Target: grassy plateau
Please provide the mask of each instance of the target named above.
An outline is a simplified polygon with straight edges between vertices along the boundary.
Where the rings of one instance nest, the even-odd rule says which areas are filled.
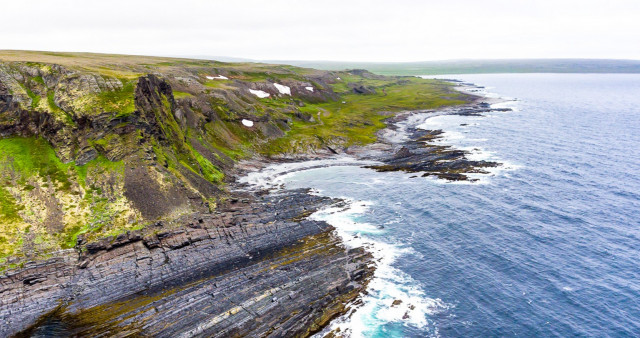
[[[0,51],[0,97],[9,98],[0,103],[0,187],[0,261],[4,268],[14,266],[20,258],[46,257],[51,251],[76,247],[79,237],[87,241],[145,227],[160,220],[169,224],[181,216],[197,212],[210,212],[227,197],[226,185],[235,162],[249,158],[309,155],[327,147],[338,149],[376,142],[376,131],[385,127],[385,119],[400,111],[431,109],[468,102],[473,98],[455,91],[450,83],[413,77],[376,75],[362,70],[327,71],[283,65],[251,63],[225,63],[213,61],[156,57],[76,53]],[[263,98],[254,95],[258,90],[270,95]],[[243,125],[242,120],[252,120],[253,126]],[[280,92],[279,88],[288,88],[291,94]]]

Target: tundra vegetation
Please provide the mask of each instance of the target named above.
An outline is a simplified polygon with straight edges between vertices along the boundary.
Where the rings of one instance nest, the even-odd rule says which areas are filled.
[[[380,76],[362,70],[324,71],[290,66],[252,63],[226,63],[203,60],[97,54],[0,51],[0,231],[0,262],[4,268],[12,266],[12,257],[33,258],[44,257],[56,250],[75,247],[79,241],[89,241],[143,227],[161,221],[169,225],[176,218],[189,213],[213,211],[226,194],[225,187],[236,161],[254,157],[290,157],[376,142],[376,132],[385,126],[384,120],[396,112],[419,109],[430,109],[467,102],[471,98],[455,91],[449,83],[412,77]],[[267,92],[269,97],[259,98],[249,90]],[[287,86],[292,94],[282,94],[282,86]]]

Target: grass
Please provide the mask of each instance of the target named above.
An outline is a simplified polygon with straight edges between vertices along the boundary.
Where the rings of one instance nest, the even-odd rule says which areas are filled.
[[[20,175],[22,181],[35,174],[41,177],[48,177],[63,190],[68,190],[71,184],[69,174],[69,170],[75,166],[72,164],[65,164],[61,162],[47,141],[41,138],[22,138],[17,137],[13,138],[0,139],[0,169],[6,169],[11,168]]]
[[[195,158],[201,169],[201,174],[204,178],[213,183],[221,183],[225,175],[214,165],[207,159],[191,147],[192,154]]]
[[[97,94],[94,94],[85,99],[86,101],[83,105],[82,109],[93,113],[112,112],[122,115],[128,115],[135,111],[134,94],[136,80],[120,79],[123,84],[123,88],[111,91],[103,91]]]
[[[12,137],[0,139],[0,177],[3,181],[0,187],[0,258],[14,254],[20,250],[23,242],[30,232],[34,233],[33,243],[51,248],[70,248],[74,246],[79,235],[85,233],[99,234],[105,226],[110,227],[104,231],[112,231],[114,226],[119,230],[134,226],[116,226],[114,219],[123,212],[116,202],[125,197],[109,195],[97,185],[112,181],[112,177],[124,177],[124,165],[123,161],[113,162],[101,156],[82,166],[77,166],[73,163],[62,163],[49,143],[41,138]],[[45,203],[42,198],[59,200],[64,210],[64,226],[62,230],[53,233],[39,221],[26,223],[23,217],[37,213]],[[39,191],[37,195],[32,195],[33,190]],[[123,191],[116,191],[118,195]]]
[[[20,249],[23,242],[23,237],[29,232],[30,226],[26,226],[20,212],[31,212],[30,208],[25,208],[25,200],[21,198],[36,188],[31,183],[34,179],[39,178],[46,182],[52,182],[54,190],[69,193],[72,183],[70,175],[73,164],[64,164],[57,157],[51,146],[44,140],[40,138],[23,138],[15,137],[11,138],[0,139],[0,173],[5,181],[0,189],[0,227],[1,231],[0,238],[0,257],[13,254]],[[17,200],[9,189],[16,188],[24,192],[20,194],[21,200]]]
[[[75,123],[71,115],[67,112],[63,110],[56,104],[55,99],[55,94],[53,90],[49,90],[47,93],[47,101],[48,107],[50,112],[59,117],[68,124],[71,125],[75,125]]]
[[[5,223],[13,223],[21,221],[21,218],[17,212],[23,209],[16,202],[15,198],[5,188],[0,186],[0,222]],[[7,241],[5,238],[3,242],[3,237],[0,237],[0,244]]]
[[[99,175],[111,172],[119,172],[123,173],[124,167],[123,161],[111,161],[102,155],[100,155],[95,159],[82,166],[76,166],[75,169],[78,175],[79,180],[78,181],[83,187],[87,185],[87,178],[89,171],[94,175]]]
[[[376,141],[376,132],[385,127],[384,121],[388,116],[379,113],[384,112],[396,112],[420,109],[433,109],[449,105],[465,103],[465,96],[454,91],[451,86],[438,81],[413,78],[403,78],[392,81],[386,80],[370,80],[341,73],[342,82],[334,84],[334,90],[342,95],[339,100],[323,103],[308,103],[299,110],[311,114],[316,121],[311,123],[294,120],[290,130],[285,137],[271,141],[260,149],[262,153],[269,155],[299,150],[294,145],[305,147],[319,147],[329,141],[336,142],[346,146],[368,144]],[[360,83],[375,89],[376,94],[364,95],[351,93],[345,82],[357,81]],[[272,101],[275,108],[280,104],[276,101]],[[321,113],[318,122],[318,111]]]
[[[33,109],[37,109],[40,103],[41,97],[32,92],[32,90],[26,87],[25,88],[28,95],[31,99],[32,100],[31,107]]]
[[[234,82],[230,80],[213,79],[215,80],[206,80],[204,83],[205,86],[211,88],[226,88],[230,87],[227,85]]]
[[[174,98],[177,99],[192,97],[194,96],[190,93],[178,91],[173,91]]]
[[[0,139],[0,240],[0,258],[44,247],[49,250],[74,247],[81,234],[91,239],[142,227],[145,221],[125,195],[125,166],[150,165],[149,172],[164,190],[180,186],[200,194],[203,200],[212,201],[220,196],[209,196],[191,183],[191,172],[216,185],[222,187],[228,158],[235,161],[257,154],[270,155],[305,152],[327,146],[365,145],[376,141],[376,132],[385,126],[384,121],[392,113],[406,110],[431,109],[464,102],[466,98],[442,82],[413,78],[360,76],[347,72],[324,74],[314,70],[295,67],[245,63],[228,64],[215,61],[73,53],[48,53],[0,51],[0,62],[15,60],[26,61],[49,76],[58,76],[47,63],[56,63],[82,74],[90,74],[119,79],[124,86],[120,89],[96,93],[73,87],[47,88],[42,77],[27,77],[21,84],[32,101],[32,109],[49,112],[68,123],[61,131],[65,137],[78,135],[71,114],[81,118],[83,114],[110,113],[99,118],[113,119],[107,129],[88,133],[84,141],[103,154],[83,166],[61,162],[51,145],[44,139],[15,137]],[[158,74],[176,88],[183,90],[172,92],[175,99],[193,98],[192,102],[179,101],[180,108],[191,109],[182,121],[175,114],[175,105],[168,97],[161,95],[161,105],[134,117],[137,76],[149,73]],[[336,100],[282,96],[257,99],[243,91],[241,82],[284,82],[294,80],[305,81],[321,92],[329,85],[338,96]],[[234,80],[210,80],[203,83],[209,90],[174,82],[183,75],[221,74],[229,75]],[[290,128],[283,137],[264,138],[265,123],[282,125],[284,120]],[[112,162],[103,157],[116,147],[128,147],[126,161]],[[354,94],[348,83],[355,83],[376,90],[373,95]],[[239,121],[246,115],[256,117],[257,125],[253,128],[244,127]],[[343,79],[331,84],[325,83],[313,74]],[[51,225],[45,225],[51,210],[59,210]],[[297,112],[308,114],[315,119],[308,122],[296,117]],[[155,164],[149,165],[152,155],[145,151],[155,152]],[[55,101],[68,108],[66,113]],[[279,135],[279,130],[271,130],[273,135]]]

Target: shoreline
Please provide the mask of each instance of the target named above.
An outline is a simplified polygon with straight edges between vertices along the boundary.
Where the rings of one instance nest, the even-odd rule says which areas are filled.
[[[255,173],[275,165],[289,165],[294,168],[281,171],[280,174],[287,174],[297,171],[333,166],[350,165],[369,165],[375,167],[375,164],[382,164],[398,156],[398,152],[408,143],[422,142],[433,148],[433,141],[439,139],[440,130],[426,130],[418,131],[417,126],[432,117],[447,115],[480,116],[484,113],[492,111],[511,111],[511,108],[491,107],[512,100],[495,97],[480,96],[477,89],[484,89],[476,85],[457,80],[446,79],[445,81],[460,84],[455,89],[477,98],[466,104],[439,109],[415,110],[400,112],[386,120],[386,127],[377,132],[378,142],[362,146],[355,146],[339,149],[318,151],[312,155],[304,154],[297,156],[277,158],[263,158],[240,161],[234,169],[233,182],[234,190],[241,191],[247,187],[246,182],[238,182],[251,173]],[[456,150],[449,145],[428,150],[428,155],[444,150],[451,149]],[[383,171],[391,171],[420,172],[420,170],[413,170],[398,165],[394,170],[379,170]],[[418,121],[408,121],[415,116],[423,117]],[[465,150],[457,154],[464,161]],[[430,160],[424,169],[440,159]],[[318,162],[309,166],[299,166],[300,164]]]
[[[270,332],[277,336],[307,336],[324,326],[331,319],[345,311],[345,304],[363,291],[372,273],[371,256],[362,249],[345,249],[329,224],[305,219],[309,213],[339,201],[313,195],[305,189],[232,202],[218,214],[202,215],[183,228],[151,234],[133,233],[120,237],[87,244],[85,253],[76,258],[72,254],[31,265],[2,277],[3,297],[2,317],[11,319],[0,326],[1,335],[27,336],[40,330],[57,335],[142,334],[163,337],[205,335],[221,336],[237,334],[244,335]]]
[[[64,324],[69,333],[142,332],[163,336],[178,334],[192,335],[219,332],[263,332],[308,335],[321,330],[333,319],[349,311],[374,275],[375,268],[371,255],[362,249],[348,249],[327,222],[309,220],[309,215],[342,201],[315,196],[307,191],[267,193],[262,189],[247,190],[238,179],[249,171],[263,170],[270,165],[304,163],[313,160],[339,162],[340,156],[358,164],[380,165],[399,158],[398,152],[407,146],[384,138],[383,134],[415,115],[440,111],[444,114],[467,110],[475,114],[488,107],[479,96],[474,102],[441,110],[407,111],[392,117],[379,135],[383,141],[365,146],[348,148],[338,154],[327,149],[310,156],[266,160],[262,158],[239,163],[234,169],[233,196],[216,214],[188,215],[178,227],[160,224],[151,232],[135,231],[96,242],[83,243],[79,251],[63,250],[47,261],[27,263],[24,268],[5,272],[0,279],[5,300],[0,310],[0,316],[13,319],[0,326],[0,332],[7,335],[32,332],[53,319]],[[322,238],[316,251],[302,250],[291,264],[293,268],[279,270],[273,277],[278,288],[264,288],[268,295],[254,301],[249,297],[219,307],[213,322],[206,316],[179,322],[180,312],[166,304],[188,311],[196,289],[219,288],[216,277],[239,278],[248,283],[258,282],[264,278],[247,277],[248,269],[277,265],[278,259],[303,246],[316,244]],[[292,272],[313,272],[325,282],[314,281],[315,288],[334,295],[329,300],[299,283],[287,284]],[[313,308],[288,326],[282,324],[282,315],[298,311],[319,301],[324,305]],[[295,298],[292,294],[309,294],[309,299],[283,306],[278,297],[270,297],[274,293],[284,293],[290,302]],[[198,306],[210,308],[215,296],[199,293],[196,298],[202,303],[189,311],[198,311]],[[251,327],[246,318],[266,322],[279,321],[277,327]],[[257,312],[247,307],[266,308],[274,307],[273,303],[283,308],[274,312]],[[306,206],[297,202],[281,205],[281,200],[310,200]],[[267,248],[260,250],[253,236],[269,243]],[[203,260],[218,251],[223,259]],[[123,308],[123,301],[138,305]],[[260,287],[247,287],[254,295]],[[398,170],[411,172],[395,162]],[[291,169],[284,174],[310,168]],[[261,207],[265,210],[256,214],[253,210]],[[192,327],[197,331],[180,331]],[[238,290],[237,286],[231,286],[234,293]],[[233,247],[219,251],[225,245]],[[330,166],[318,163],[317,167]],[[217,277],[211,274],[224,272]],[[245,244],[234,242],[248,240]],[[56,270],[55,278],[49,276]],[[22,304],[31,304],[27,309]]]
[[[271,184],[259,183],[264,181],[264,177],[254,177],[254,179],[246,179],[247,175],[243,176],[241,182],[241,189],[259,188],[271,191],[286,191],[283,182],[286,177],[296,172],[321,168],[341,166],[354,166],[375,169],[371,162],[383,163],[390,158],[396,158],[398,148],[402,149],[407,142],[415,142],[417,125],[408,121],[412,116],[428,114],[422,122],[433,117],[447,115],[480,116],[484,113],[492,111],[511,111],[510,108],[492,107],[498,104],[512,101],[504,99],[478,96],[478,99],[471,103],[442,110],[416,111],[408,111],[393,117],[387,127],[380,131],[379,138],[384,141],[362,147],[352,148],[340,154],[334,154],[318,158],[296,161],[283,161],[263,162],[258,172],[271,178]],[[343,326],[364,304],[364,298],[370,292],[364,292],[354,298],[348,306],[349,310],[331,322],[321,331],[323,335],[333,335],[347,332]],[[359,209],[360,201],[342,199],[346,206],[334,213],[339,214],[360,213],[351,209]],[[406,123],[404,132],[405,140],[393,142],[393,138],[385,137],[385,133],[398,129],[402,123]],[[356,235],[346,237],[350,233],[342,231],[341,237],[344,244],[349,243],[360,237]],[[375,241],[364,241],[359,244],[370,252],[379,250],[373,248]],[[461,151],[461,161],[473,166],[485,161],[472,161],[465,158],[467,151]],[[403,312],[402,319],[409,318],[415,306],[408,304],[407,312]],[[448,182],[461,180],[456,177],[438,177]],[[315,216],[327,212],[321,209],[310,216],[312,218],[323,219]],[[480,88],[472,84],[465,84],[463,88]],[[394,171],[413,172],[400,168]],[[376,277],[377,268],[373,273],[372,282]],[[478,179],[463,179],[474,183]],[[383,258],[375,256],[378,263]],[[429,142],[437,139],[437,132],[436,137],[430,138]],[[427,168],[435,161],[428,161]],[[487,176],[490,172],[478,172]],[[339,225],[333,224],[339,232]],[[426,130],[428,134],[436,131]],[[477,92],[468,92],[477,96]],[[500,162],[494,166],[503,166]],[[254,171],[253,175],[260,176]],[[452,148],[450,145],[443,148]],[[429,150],[428,154],[433,155]]]

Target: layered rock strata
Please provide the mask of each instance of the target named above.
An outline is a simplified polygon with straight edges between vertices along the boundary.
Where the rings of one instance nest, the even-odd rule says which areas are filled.
[[[31,263],[0,277],[0,336],[18,335],[28,336],[41,331],[71,336],[148,336],[171,337],[212,336],[306,336],[319,329],[335,316],[343,312],[347,303],[363,291],[373,270],[371,257],[361,249],[345,249],[328,223],[308,220],[306,216],[321,207],[338,201],[310,195],[304,189],[232,202],[220,212],[213,214],[193,215],[182,220],[185,226],[173,228],[160,224],[144,233],[135,231],[97,242],[83,244],[80,251],[66,250],[43,262]]]

